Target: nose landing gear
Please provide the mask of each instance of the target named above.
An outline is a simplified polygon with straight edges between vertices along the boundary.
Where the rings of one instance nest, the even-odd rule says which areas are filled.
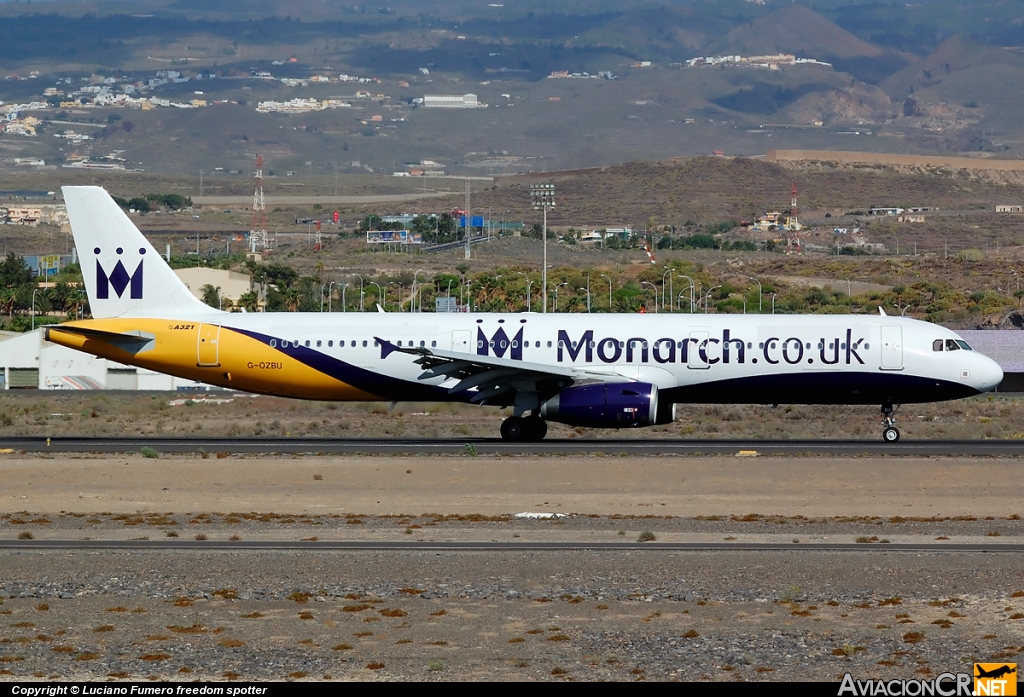
[[[881,409],[883,428],[883,439],[885,443],[892,444],[898,442],[900,438],[900,432],[895,426],[895,410],[892,404],[883,404]]]

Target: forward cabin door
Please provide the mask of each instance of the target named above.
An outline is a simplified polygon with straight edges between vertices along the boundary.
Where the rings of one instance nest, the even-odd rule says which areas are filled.
[[[200,366],[215,366],[219,365],[219,336],[221,327],[215,324],[201,323],[198,330],[197,353],[197,364]]]
[[[896,325],[883,325],[881,328],[881,364],[880,366],[882,370],[903,370],[902,326]]]

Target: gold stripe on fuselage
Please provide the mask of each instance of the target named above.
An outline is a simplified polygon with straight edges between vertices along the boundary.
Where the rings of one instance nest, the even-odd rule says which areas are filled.
[[[49,330],[49,341],[111,360],[213,385],[250,392],[307,399],[358,401],[380,401],[380,397],[363,391],[315,369],[259,341],[228,327],[195,321],[156,319],[97,319],[52,326]],[[156,338],[152,345],[136,353],[118,347],[100,338],[62,331],[62,327],[76,327],[114,334],[142,333]]]

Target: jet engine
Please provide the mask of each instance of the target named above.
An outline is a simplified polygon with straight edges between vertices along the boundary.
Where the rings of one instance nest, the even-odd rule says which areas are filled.
[[[672,422],[675,417],[675,405],[670,403],[659,405],[657,386],[648,383],[626,382],[622,383],[604,383],[571,387],[562,391],[542,404],[540,408],[540,416],[545,419],[574,426],[604,428],[623,428],[647,426]]]

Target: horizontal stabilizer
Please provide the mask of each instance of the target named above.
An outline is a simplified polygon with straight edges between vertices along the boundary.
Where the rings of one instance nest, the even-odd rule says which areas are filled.
[[[89,339],[101,341],[129,353],[136,354],[151,350],[155,344],[155,335],[135,330],[123,333],[112,332],[70,325],[58,325],[45,328],[44,338],[50,342],[51,332],[57,332],[73,334]]]

